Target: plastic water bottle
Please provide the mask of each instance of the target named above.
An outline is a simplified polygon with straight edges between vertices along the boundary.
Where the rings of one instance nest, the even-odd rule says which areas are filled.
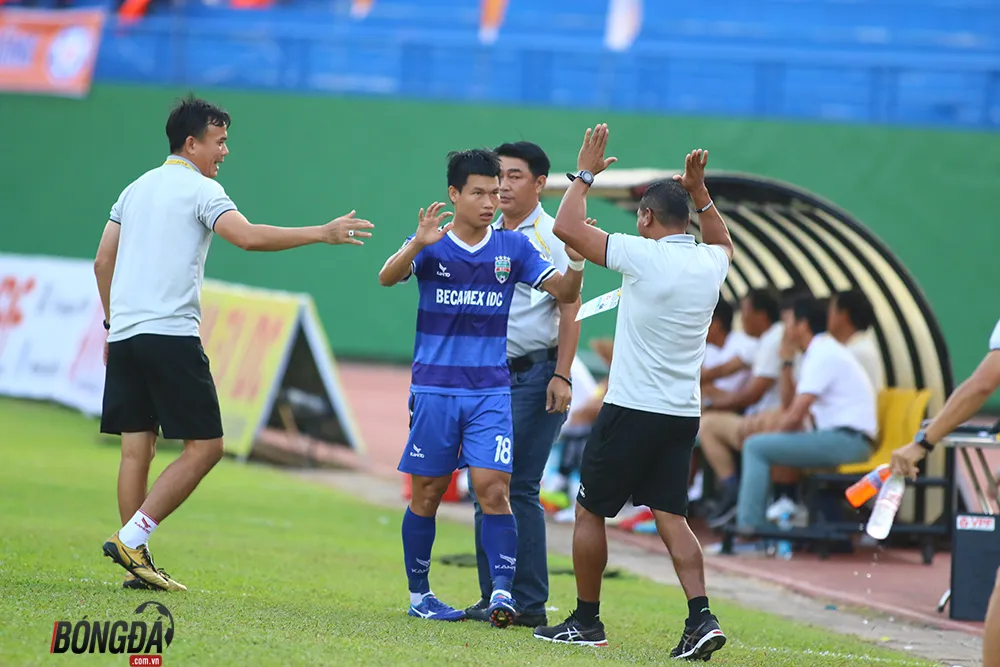
[[[845,495],[850,504],[856,508],[860,507],[870,499],[876,496],[880,491],[886,479],[890,478],[891,470],[889,464],[883,464],[863,477],[845,491]]]
[[[788,540],[783,539],[778,541],[776,551],[776,556],[781,559],[788,560],[792,558],[792,543]],[[789,513],[785,512],[781,514],[778,523],[779,530],[789,530],[792,528],[791,521],[791,517]]]
[[[867,534],[878,540],[884,540],[889,534],[905,490],[905,479],[898,475],[892,475],[884,484],[878,495],[873,511],[866,527]]]

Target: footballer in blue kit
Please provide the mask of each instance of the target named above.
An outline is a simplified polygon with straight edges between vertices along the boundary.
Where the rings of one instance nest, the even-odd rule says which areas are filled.
[[[570,252],[571,268],[564,276],[520,233],[494,229],[491,224],[499,204],[500,157],[488,150],[472,150],[449,154],[447,174],[449,196],[455,210],[453,222],[443,224],[453,214],[442,211],[444,204],[435,203],[419,213],[417,231],[388,259],[379,274],[380,284],[390,286],[416,277],[419,295],[409,406],[411,430],[398,469],[412,476],[412,498],[403,519],[402,540],[411,601],[409,615],[423,618],[449,621],[464,620],[464,612],[441,602],[431,592],[428,577],[438,507],[456,469],[470,468],[472,485],[483,509],[482,544],[490,562],[493,587],[489,610],[492,625],[503,628],[512,623],[517,611],[509,593],[516,566],[517,532],[509,501],[513,433],[510,397],[510,372],[507,366],[507,321],[516,283],[525,283],[566,303],[578,300],[582,276],[582,257]]]

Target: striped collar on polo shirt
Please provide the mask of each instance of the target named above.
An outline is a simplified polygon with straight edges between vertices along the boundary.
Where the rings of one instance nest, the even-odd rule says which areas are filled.
[[[697,241],[693,235],[684,233],[686,234],[673,234],[662,237],[658,240],[659,242],[680,243],[688,243],[693,244]]]
[[[196,165],[188,159],[178,155],[171,154],[165,159],[164,166],[173,165],[189,168],[199,173],[201,173]]]

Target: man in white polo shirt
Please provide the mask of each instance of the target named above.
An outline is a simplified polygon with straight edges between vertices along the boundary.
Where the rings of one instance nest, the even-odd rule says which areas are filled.
[[[730,393],[736,393],[745,386],[751,378],[751,370],[760,338],[752,337],[743,330],[733,330],[734,307],[720,295],[708,333],[705,359],[702,375],[702,386],[710,384],[719,391]],[[714,376],[706,383],[705,374],[713,372]]]
[[[216,390],[199,336],[201,291],[206,257],[214,232],[244,250],[277,251],[315,243],[360,245],[372,223],[352,217],[354,212],[318,227],[286,228],[250,224],[215,179],[226,154],[230,114],[206,101],[191,98],[178,103],[165,123],[170,155],[162,165],[149,171],[126,187],[112,208],[97,251],[95,272],[109,333],[105,349],[106,376],[100,432],[122,435],[122,457],[118,481],[119,510],[123,526],[104,542],[103,553],[129,572],[124,587],[175,590],[186,589],[154,565],[146,543],[151,534],[189,495],[223,455],[223,428]],[[149,465],[155,452],[156,433],[162,429],[163,437],[184,441],[184,452],[162,472],[147,494]]]
[[[877,429],[876,398],[871,383],[857,358],[826,331],[827,310],[824,302],[810,296],[798,298],[793,306],[792,338],[803,353],[793,400],[782,413],[777,432],[749,436],[744,443],[737,513],[737,529],[746,533],[766,524],[766,505],[772,466],[807,467],[830,467],[867,460],[872,453]],[[812,417],[815,431],[799,432],[808,415]],[[786,369],[795,364],[794,357],[790,355],[781,360]]]
[[[554,442],[566,418],[572,398],[572,369],[580,333],[580,325],[575,320],[580,303],[561,304],[549,295],[522,284],[517,286],[510,310],[507,328],[507,362],[511,376],[511,405],[513,424],[513,470],[510,481],[510,506],[517,525],[517,565],[511,593],[519,608],[513,624],[531,627],[547,624],[548,576],[545,516],[539,497],[541,480]],[[562,242],[553,234],[554,219],[544,211],[539,199],[548,178],[551,163],[542,148],[530,141],[500,144],[495,150],[501,161],[500,209],[502,214],[494,224],[494,229],[524,234],[541,254],[560,271],[565,273],[570,262]],[[465,610],[467,618],[489,622],[490,599],[493,588],[490,565],[481,543],[482,509],[474,494],[476,547],[481,600]]]
[[[671,657],[706,660],[727,641],[707,602],[701,546],[687,524],[687,480],[701,412],[700,379],[708,329],[734,249],[724,221],[713,205],[703,179],[708,152],[697,150],[687,156],[684,175],[651,184],[642,196],[637,213],[637,235],[609,234],[586,224],[586,194],[596,175],[616,160],[604,157],[608,134],[606,124],[587,131],[578,158],[578,171],[564,196],[556,217],[555,234],[587,259],[623,274],[608,391],[583,455],[573,543],[573,556],[578,598],[575,611],[560,625],[536,628],[533,636],[547,641],[598,646],[608,645],[599,613],[601,583],[607,560],[606,518],[615,517],[629,499],[650,508],[688,600],[689,614],[679,643]],[[688,233],[691,199],[699,214],[703,244]]]
[[[1000,321],[998,321],[989,340],[987,353],[971,376],[962,383],[948,398],[943,408],[925,429],[918,431],[912,442],[894,451],[891,460],[892,473],[915,480],[918,472],[917,464],[947,436],[963,423],[974,417],[983,405],[1000,387]],[[998,569],[994,589],[989,602],[984,624],[983,667],[1000,667],[1000,569]]]
[[[830,334],[849,349],[859,361],[866,372],[877,394],[885,387],[885,377],[881,353],[870,329],[875,322],[874,310],[867,296],[860,290],[855,288],[835,293],[830,299],[828,313],[828,330]]]

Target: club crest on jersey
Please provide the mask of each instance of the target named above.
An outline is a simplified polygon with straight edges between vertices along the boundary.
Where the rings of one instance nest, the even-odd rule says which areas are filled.
[[[511,270],[511,262],[509,257],[505,256],[495,256],[495,275],[499,283],[504,284],[509,277]]]

